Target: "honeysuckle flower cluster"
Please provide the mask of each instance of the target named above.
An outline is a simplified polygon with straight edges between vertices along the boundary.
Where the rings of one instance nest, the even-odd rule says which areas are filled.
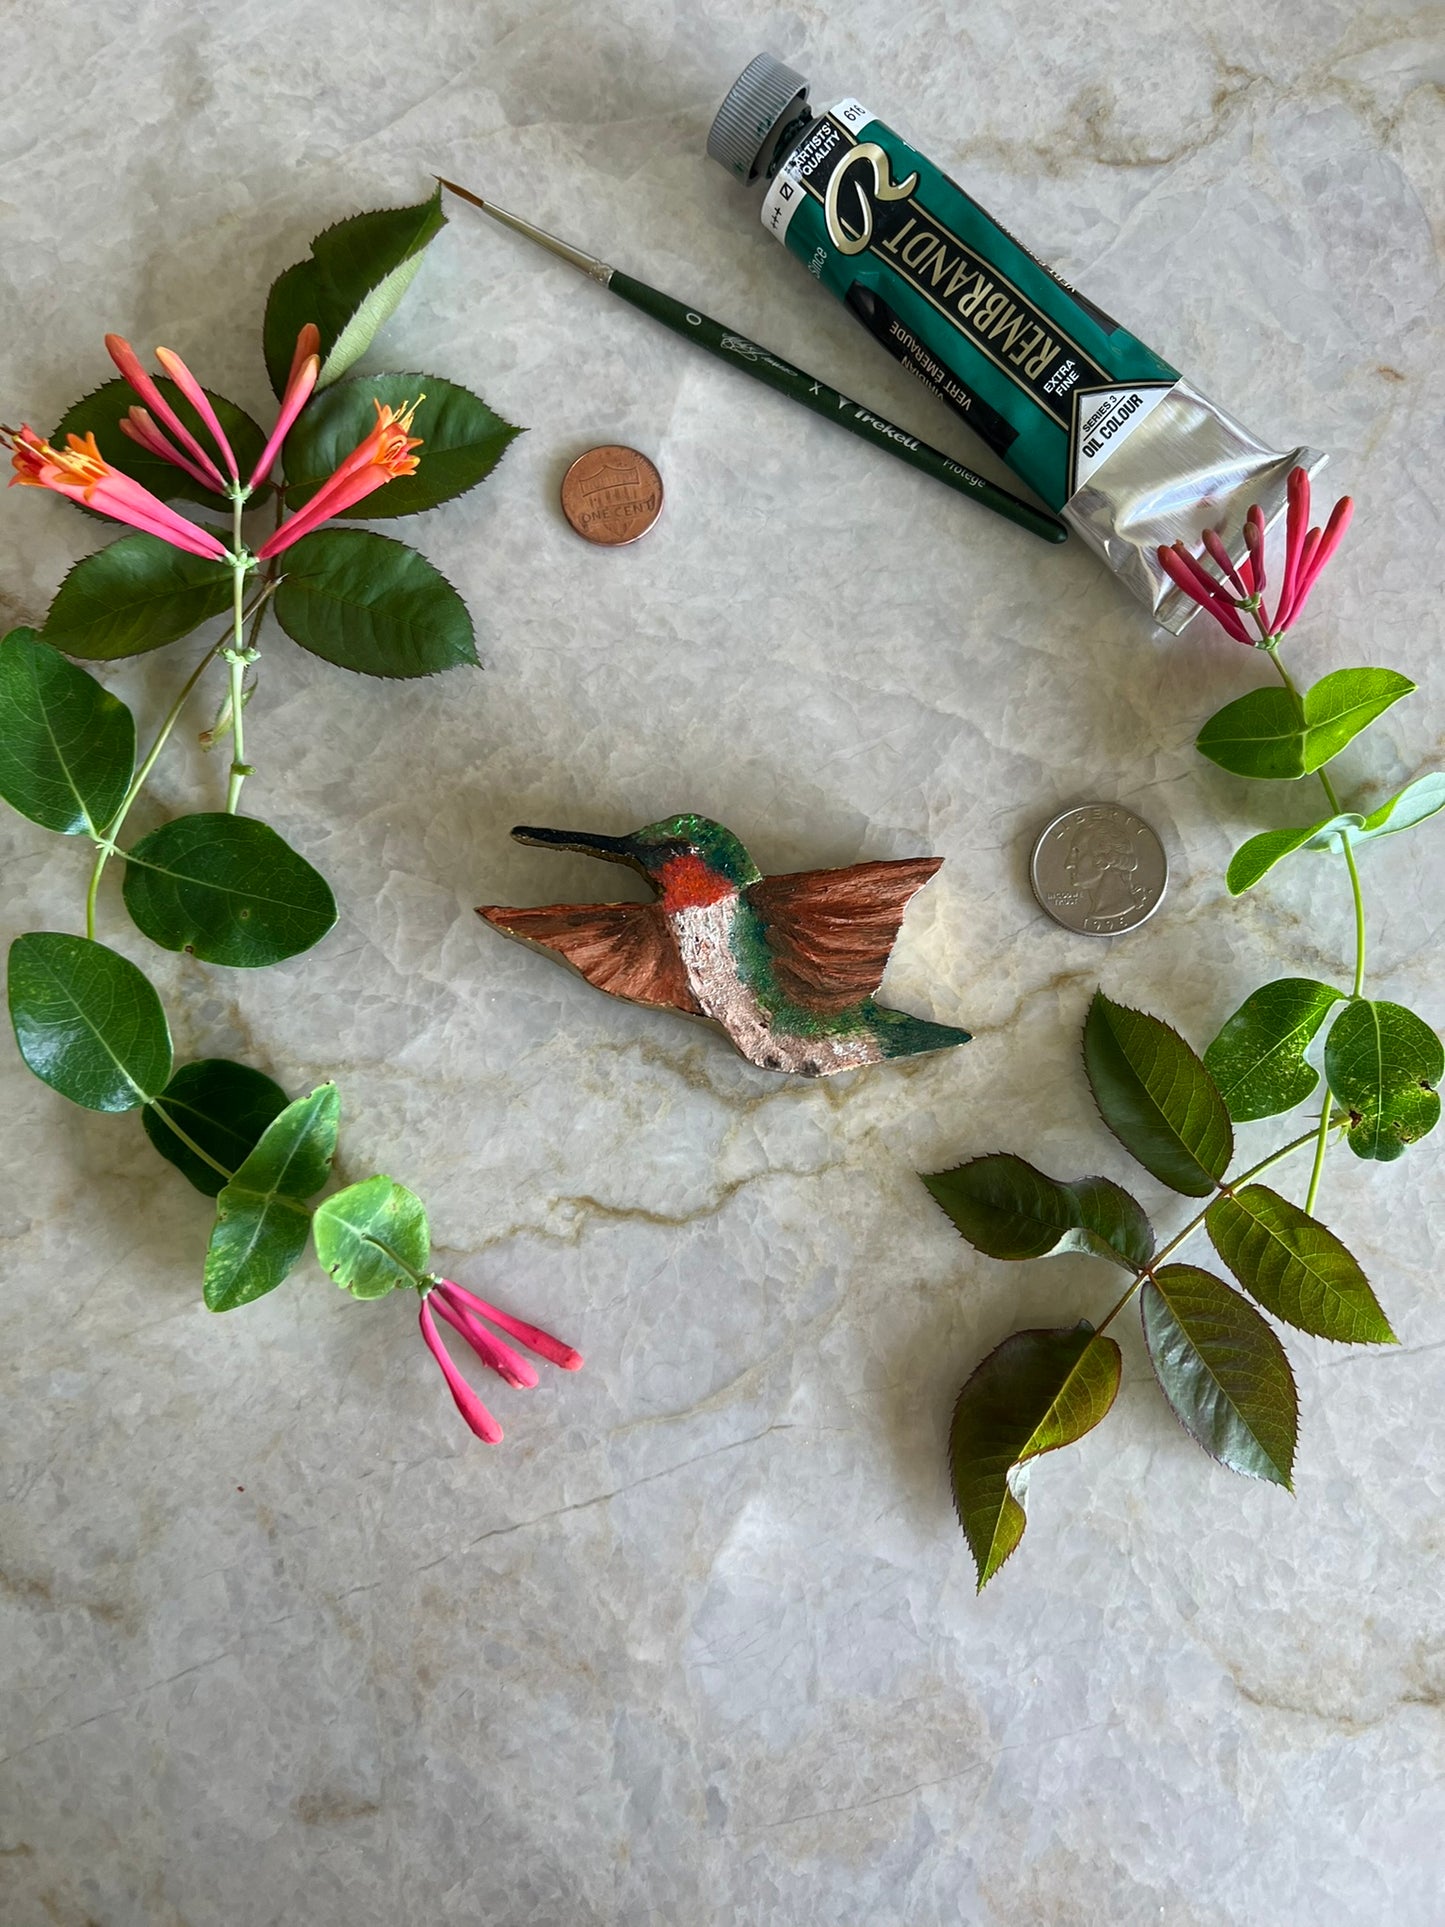
[[[300,329],[275,425],[251,475],[243,481],[231,444],[206,392],[182,358],[166,346],[155,349],[161,367],[195,409],[213,442],[214,453],[187,427],[127,340],[113,333],[104,337],[108,353],[139,400],[117,424],[129,440],[241,507],[269,478],[287,435],[315,387],[320,369],[319,330],[310,322]],[[93,434],[68,436],[65,450],[57,449],[26,424],[16,430],[0,429],[0,443],[10,448],[15,473],[11,483],[44,487],[194,555],[249,568],[253,558],[238,543],[231,550],[214,534],[192,522],[102,457]],[[270,561],[329,518],[344,512],[390,480],[416,471],[421,440],[409,434],[421,398],[398,411],[375,400],[377,422],[302,508],[278,526],[253,559]]]
[[[1259,505],[1251,505],[1244,524],[1247,554],[1236,566],[1216,531],[1205,530],[1202,542],[1224,578],[1215,577],[1183,543],[1158,548],[1158,561],[1177,587],[1208,612],[1232,639],[1249,646],[1271,648],[1298,619],[1322,571],[1339,546],[1353,515],[1354,503],[1348,495],[1337,502],[1324,527],[1309,527],[1311,496],[1308,472],[1297,466],[1288,477],[1285,551],[1279,594],[1272,614],[1266,606],[1265,521]],[[1243,619],[1247,615],[1257,624],[1258,636],[1250,636]]]
[[[215,1207],[200,1288],[210,1313],[247,1307],[285,1283],[309,1246],[320,1270],[339,1288],[369,1302],[409,1288],[421,1294],[420,1328],[472,1433],[495,1444],[503,1431],[441,1343],[448,1326],[505,1385],[525,1389],[540,1383],[527,1351],[569,1373],[583,1364],[574,1348],[428,1271],[432,1247],[423,1200],[381,1173],[333,1187],[342,1095],[331,1079],[293,1098],[258,1067],[211,1056],[177,1064],[174,1030],[159,990],[131,957],[100,939],[104,918],[123,907],[135,934],[206,969],[257,969],[299,956],[324,940],[339,915],[328,879],[261,817],[241,812],[242,787],[256,774],[245,744],[268,619],[296,646],[341,672],[399,681],[476,665],[475,631],[461,596],[417,547],[362,528],[321,527],[403,476],[409,485],[374,508],[393,518],[440,506],[487,479],[518,432],[474,393],[443,376],[347,374],[394,308],[396,282],[445,224],[439,191],[418,206],[371,210],[332,224],[268,292],[260,346],[277,403],[269,427],[202,383],[184,357],[165,345],[144,358],[122,334],[104,337],[118,376],[77,399],[48,438],[28,423],[0,429],[16,486],[45,489],[146,538],[108,541],[72,564],[43,614],[0,635],[0,799],[40,832],[90,845],[81,934],[26,930],[11,943],[6,971],[9,1017],[21,1059],[48,1088],[81,1107],[143,1120],[150,1146]],[[227,689],[200,743],[230,741],[223,805],[175,809],[146,786],[211,666],[224,669]],[[161,650],[224,620],[184,669],[145,748],[142,715],[87,667]],[[423,403],[447,429],[449,460],[422,464],[414,424]],[[124,890],[101,892],[111,861],[127,866]],[[153,823],[139,836],[126,823],[144,797]],[[56,996],[69,1014],[57,1031]]]
[[[483,1318],[539,1356],[566,1371],[576,1371],[583,1365],[581,1354],[552,1335],[493,1306],[451,1280],[427,1278],[421,1297],[419,1321],[423,1339],[438,1363],[458,1409],[471,1431],[487,1444],[501,1443],[504,1430],[456,1367],[445,1346],[433,1316],[432,1304],[445,1320],[469,1345],[483,1364],[516,1389],[530,1389],[540,1382],[535,1368],[516,1349],[487,1329]]]

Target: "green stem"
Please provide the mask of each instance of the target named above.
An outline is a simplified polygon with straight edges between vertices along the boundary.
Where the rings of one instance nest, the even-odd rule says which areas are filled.
[[[1200,1228],[1217,1199],[1212,1198],[1178,1233],[1156,1252],[1147,1265],[1140,1269],[1133,1281],[1096,1329],[1096,1334],[1104,1331],[1144,1282],[1152,1277],[1159,1267]],[[1220,1182],[1217,1188],[1220,1195],[1231,1193],[1238,1187],[1252,1180],[1314,1140],[1315,1132],[1313,1128],[1271,1153],[1228,1183]]]
[[[233,636],[231,645],[225,652],[229,668],[233,755],[230,768],[226,806],[227,814],[236,814],[244,779],[252,772],[245,760],[243,711],[246,658],[244,591],[248,564],[241,542],[241,525],[246,499],[238,494],[233,500]]]
[[[230,768],[226,808],[228,814],[236,814],[243,782],[252,770],[245,760],[243,711],[244,703],[244,678],[246,663],[244,650],[239,647],[225,650],[230,680],[230,699],[233,757]]]
[[[114,853],[116,840],[130,810],[161,753],[187,702],[204,672],[223,646],[225,638],[221,637],[202,657],[182,687],[161,725],[147,753],[137,768],[115,815],[106,827],[95,858],[86,899],[86,936],[94,941],[97,897],[101,878],[110,856]]]
[[[151,1108],[160,1116],[169,1130],[193,1153],[229,1182],[235,1174],[224,1166],[191,1137],[181,1126],[159,1098],[148,1099]]]
[[[1313,1216],[1329,1141],[1329,1132],[1332,1120],[1332,1100],[1327,1092],[1322,1108],[1315,1138],[1315,1152],[1304,1207],[1306,1214]]]
[[[1355,959],[1351,998],[1357,1000],[1363,995],[1366,963],[1366,923],[1362,889],[1356,860],[1348,836],[1342,835],[1340,840],[1351,889],[1355,934]],[[1327,1091],[1315,1134],[1315,1152],[1304,1208],[1308,1214],[1313,1215],[1320,1187],[1328,1148],[1331,1117],[1331,1100]],[[1264,644],[1284,685],[1294,700],[1302,725],[1304,721],[1303,697],[1278,653],[1278,637]],[[1316,773],[1333,815],[1342,814],[1340,801],[1326,770],[1323,766]]]

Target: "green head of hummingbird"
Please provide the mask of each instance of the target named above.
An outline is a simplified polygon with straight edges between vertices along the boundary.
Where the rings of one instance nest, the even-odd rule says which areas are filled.
[[[519,842],[580,852],[629,866],[644,876],[655,890],[665,912],[715,901],[740,892],[761,879],[761,874],[741,841],[726,827],[705,816],[688,813],[675,815],[621,837],[526,826],[515,828],[511,834]]]
[[[635,1003],[662,1006],[718,1025],[746,1057],[764,1068],[816,1075],[966,1043],[969,1033],[878,1005],[873,999],[910,898],[940,867],[935,857],[862,863],[842,869],[764,876],[737,835],[708,817],[685,812],[620,836],[526,826],[512,832],[523,843],[576,851],[629,866],[645,877],[657,898],[653,903],[556,905],[535,909],[480,908],[479,914],[506,934],[557,954],[598,987]]]

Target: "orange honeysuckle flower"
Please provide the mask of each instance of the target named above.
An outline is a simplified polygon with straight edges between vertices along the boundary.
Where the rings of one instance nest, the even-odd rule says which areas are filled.
[[[93,434],[67,437],[68,448],[59,451],[24,424],[19,430],[0,430],[0,445],[10,448],[15,473],[10,484],[44,487],[195,555],[225,561],[230,553],[214,535],[190,522],[133,479],[113,468],[100,454]]]
[[[413,473],[420,463],[412,451],[422,446],[422,439],[408,435],[416,410],[424,396],[397,411],[375,399],[376,425],[296,514],[280,526],[258,551],[263,560],[279,554],[324,521],[354,505],[393,478]]]

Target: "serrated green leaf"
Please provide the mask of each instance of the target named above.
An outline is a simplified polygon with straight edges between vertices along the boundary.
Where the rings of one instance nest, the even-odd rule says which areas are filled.
[[[16,939],[10,948],[8,992],[10,1012],[21,1056],[32,1072],[51,1088],[88,1109],[112,1113],[132,1110],[164,1089],[173,1063],[170,1033],[158,995],[140,970],[126,958],[94,941],[61,933],[31,932]]]
[[[283,629],[306,650],[343,668],[383,678],[413,678],[477,662],[471,619],[460,596],[428,560],[405,544],[366,530],[323,529],[301,539],[286,552],[286,572],[274,598],[274,611]]]
[[[185,951],[207,962],[243,969],[268,965],[308,950],[332,928],[337,916],[334,898],[325,880],[266,823],[223,813],[198,813],[163,824],[125,853],[124,901],[132,918],[145,935],[164,948]]]
[[[77,563],[66,576],[49,609],[40,639],[69,656],[105,662],[147,652],[179,639],[232,605],[232,571],[226,563],[192,555],[143,532],[123,537]]]
[[[340,1286],[359,1299],[376,1299],[399,1287],[418,1283],[430,1256],[430,1236],[426,1211],[419,1198],[389,1177],[378,1175],[335,1194],[318,1207],[312,1226],[318,1261]]]
[[[1203,1061],[1219,1089],[1233,1120],[1238,1123],[1286,1112],[1311,1096],[1320,1074],[1307,1062],[1305,1053],[1331,1009],[1345,994],[1312,979],[1284,978],[1260,987],[1235,1011],[1206,1050]]]
[[[286,442],[287,502],[293,510],[303,505],[376,424],[374,401],[400,411],[422,394],[410,431],[424,441],[415,473],[395,478],[345,512],[343,517],[368,521],[420,512],[455,498],[481,482],[493,470],[511,441],[522,431],[502,420],[478,397],[458,385],[423,373],[356,377],[329,390],[304,411]]]
[[[1304,733],[1293,697],[1283,688],[1259,688],[1229,703],[1208,720],[1195,741],[1200,753],[1231,773],[1266,779],[1292,779],[1304,773]]]
[[[335,1151],[339,1119],[339,1095],[334,1084],[326,1083],[286,1107],[265,1129],[258,1143],[220,1193],[205,1266],[204,1293],[206,1306],[215,1313],[232,1309],[267,1294],[284,1280],[305,1250],[311,1219],[306,1201],[325,1183]]]
[[[1079,1439],[1105,1418],[1118,1390],[1122,1361],[1117,1345],[1083,1322],[1071,1330],[1033,1330],[1014,1333],[982,1361],[959,1393],[950,1431],[951,1482],[956,1509],[975,1560],[980,1592],[1020,1542],[1027,1521],[1024,1505],[1030,1461]]]
[[[275,393],[282,394],[301,326],[313,321],[320,331],[322,364],[318,388],[334,383],[366,348],[400,301],[420,265],[422,251],[445,223],[439,190],[425,202],[413,206],[363,213],[339,222],[314,238],[310,258],[283,272],[269,293],[263,329],[264,357]]]
[[[1206,1067],[1176,1031],[1154,1017],[1113,1003],[1099,991],[1092,1002],[1084,1030],[1085,1069],[1103,1120],[1136,1159],[1157,1178],[1188,1196],[1207,1196],[1227,1168],[1234,1148],[1228,1110]]]
[[[1152,1230],[1139,1202],[1120,1187],[1099,1176],[1066,1183],[1054,1180],[1012,1154],[991,1154],[951,1170],[923,1177],[922,1181],[965,1238],[985,1254],[998,1259],[1020,1260],[1071,1252],[1102,1256],[1132,1271],[1147,1265],[1155,1247]]]
[[[63,447],[65,436],[94,434],[99,452],[109,465],[142,484],[153,494],[166,501],[183,500],[205,505],[230,520],[230,498],[196,481],[182,469],[136,444],[120,432],[119,423],[140,399],[125,381],[117,376],[81,399],[68,410],[49,437],[53,445]],[[243,480],[251,475],[264,447],[266,436],[248,413],[224,397],[206,390],[234,453]],[[168,377],[157,377],[157,387],[186,426],[221,468],[221,459],[198,412]]]
[[[1305,692],[1303,699],[1306,739],[1303,752],[1303,768],[1306,773],[1318,770],[1344,748],[1361,731],[1417,686],[1407,677],[1386,668],[1346,668],[1327,675]]]
[[[228,1180],[180,1139],[167,1121],[172,1118],[186,1134],[228,1172],[235,1173],[253,1151],[268,1125],[286,1108],[288,1100],[280,1086],[257,1069],[227,1060],[205,1059],[180,1066],[156,1100],[142,1110],[142,1124],[154,1148],[171,1163],[204,1195],[215,1197]]]
[[[1275,1333],[1247,1301],[1209,1273],[1189,1265],[1164,1266],[1141,1292],[1141,1317],[1151,1361],[1165,1397],[1187,1431],[1214,1458],[1235,1472],[1290,1487],[1297,1433],[1298,1399],[1287,1357]]]
[[[1402,1155],[1407,1146],[1430,1132],[1439,1120],[1441,1107],[1437,1087],[1445,1070],[1445,1053],[1433,1029],[1407,1008],[1391,1002],[1355,999],[1333,1024],[1326,1045],[1324,1067],[1330,1090],[1351,1115],[1347,1140],[1357,1157],[1389,1162]]]
[[[1357,1261],[1331,1230],[1265,1185],[1253,1184],[1219,1198],[1209,1209],[1204,1222],[1212,1244],[1237,1280],[1268,1312],[1299,1329],[1340,1343],[1395,1343],[1394,1334]]]
[[[130,710],[98,682],[41,641],[32,629],[15,629],[0,644],[0,796],[28,819],[61,833],[100,835],[118,811],[133,773],[136,731]]]

